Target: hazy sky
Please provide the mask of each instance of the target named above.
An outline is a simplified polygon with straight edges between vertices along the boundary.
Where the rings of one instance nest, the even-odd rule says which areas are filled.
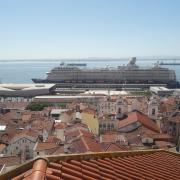
[[[47,58],[98,57],[118,57],[141,56],[156,56],[160,55],[169,56],[173,55],[180,56],[180,0],[0,0],[0,59]]]

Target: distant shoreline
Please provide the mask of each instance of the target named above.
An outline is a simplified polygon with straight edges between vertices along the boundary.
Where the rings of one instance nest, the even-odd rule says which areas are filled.
[[[50,59],[14,59],[0,60],[0,62],[20,62],[25,61],[29,62],[28,61],[32,62],[37,61],[35,62],[48,61],[52,61],[56,62],[61,61],[112,61],[110,60],[115,61],[129,61],[129,58],[66,58],[58,59],[54,59],[48,58]],[[180,61],[180,58],[137,58],[137,61]]]

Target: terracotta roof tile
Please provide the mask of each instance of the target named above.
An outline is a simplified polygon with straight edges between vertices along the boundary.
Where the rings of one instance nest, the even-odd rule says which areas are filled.
[[[32,129],[37,130],[41,130],[45,129],[49,131],[51,131],[53,127],[54,122],[48,119],[41,117],[34,119],[32,123],[31,124]]]
[[[167,149],[167,150],[171,147],[175,147],[175,145],[169,142],[165,141],[155,141],[156,146],[161,149]]]
[[[124,143],[128,140],[126,138],[123,134],[113,133],[104,133],[106,134],[101,134],[100,137],[100,142],[104,142],[109,143],[107,142],[111,143],[120,142],[124,142]]]
[[[118,122],[118,127],[121,128],[129,125],[135,122],[139,122],[144,126],[147,128],[156,132],[159,132],[159,129],[156,123],[147,116],[144,114],[138,111],[135,111],[128,113],[128,117],[127,118],[122,120]]]
[[[127,151],[129,148],[125,146],[121,145],[120,145],[117,143],[101,143],[102,149],[106,152],[108,152],[113,151],[111,152],[120,151]]]
[[[0,103],[2,105],[6,107],[7,108],[11,108],[14,109],[12,108],[17,109],[25,109],[29,103],[30,102],[2,102],[4,103]]]
[[[172,96],[171,96],[166,99],[164,99],[166,100],[162,102],[165,104],[170,105],[175,105],[177,102],[177,98]]]
[[[162,133],[158,133],[154,134],[146,134],[142,137],[149,137],[156,141],[171,141],[172,139],[172,137],[171,136],[167,134],[162,134],[164,133],[160,134]]]
[[[169,117],[168,121],[175,122],[176,123],[180,123],[180,111],[176,111],[178,112],[174,112],[171,117]]]
[[[69,131],[74,131],[78,129],[83,129],[89,131],[88,126],[86,124],[80,123],[77,123],[73,124],[67,124],[66,131],[66,132],[68,131],[71,132]]]
[[[55,152],[53,152],[53,156],[54,155],[64,154],[65,153],[64,150],[64,146],[60,146],[60,148],[59,146]]]
[[[37,139],[39,136],[39,132],[31,129],[30,127],[30,129],[26,129],[22,130],[19,134],[16,134],[13,138],[21,137],[22,135],[22,137],[27,136],[33,137],[33,138]]]
[[[118,122],[118,128],[121,128],[133,123],[138,121],[137,116],[135,112],[130,112],[132,113],[129,113],[127,118],[122,120]]]
[[[115,180],[119,179],[128,180],[145,180],[143,179],[152,180],[176,180],[180,178],[180,157],[179,155],[164,151],[146,151],[122,152],[100,153],[87,154],[75,155],[67,155],[63,156],[49,157],[50,163],[43,159],[38,159],[34,161],[32,170],[25,168],[27,169],[26,173],[21,171],[18,175],[18,171],[16,171],[16,177],[15,174],[10,172],[6,174],[0,176],[0,178],[12,178],[17,179],[17,177],[22,177],[19,179],[25,179],[25,177],[32,180],[39,179],[61,179],[66,180],[70,179],[73,180],[92,179],[97,180],[101,179],[106,180]]]
[[[57,143],[61,142],[61,139],[60,139],[55,136],[52,135],[47,137],[49,138],[44,142],[51,143]]]
[[[36,147],[35,150],[36,151],[40,151],[52,149],[60,147],[55,143],[45,142],[39,142]]]
[[[90,132],[86,130],[80,129],[76,129],[78,130],[70,131],[65,131],[65,137],[66,141],[68,141],[81,136],[91,137],[91,138],[95,136]]]
[[[21,117],[23,122],[29,122],[31,118],[31,112],[24,112],[23,114],[22,112],[22,117]]]
[[[67,125],[65,122],[61,122],[59,123],[55,123],[54,128],[57,129],[64,129],[68,126]]]
[[[81,135],[83,136],[81,136],[72,142],[70,146],[70,152],[73,153],[78,153],[93,152],[101,152],[102,150],[102,149],[99,143],[93,138],[85,136]]]
[[[9,166],[19,165],[21,162],[20,156],[10,156],[4,155],[6,156],[1,156],[0,159],[0,164],[5,164],[7,168]]]

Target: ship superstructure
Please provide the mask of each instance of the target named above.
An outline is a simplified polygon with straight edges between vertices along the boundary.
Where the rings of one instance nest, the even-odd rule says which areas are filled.
[[[47,78],[45,79],[31,79],[36,83],[93,83],[120,84],[126,83],[133,84],[145,83],[150,84],[170,84],[177,83],[176,78],[175,71],[173,70],[167,69],[169,68],[160,67],[158,63],[156,63],[153,67],[149,68],[140,68],[140,67],[136,65],[136,59],[137,58],[133,57],[126,66],[119,66],[116,68],[112,68],[108,67],[104,68],[87,68],[89,67],[83,68],[75,65],[75,66],[70,65],[63,63],[61,63],[59,67],[56,67],[52,69],[48,74],[47,72]]]

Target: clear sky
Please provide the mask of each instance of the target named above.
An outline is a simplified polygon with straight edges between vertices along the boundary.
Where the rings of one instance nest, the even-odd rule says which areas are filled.
[[[57,58],[110,57],[150,56],[180,56],[180,0],[0,0],[0,59],[4,59]]]

